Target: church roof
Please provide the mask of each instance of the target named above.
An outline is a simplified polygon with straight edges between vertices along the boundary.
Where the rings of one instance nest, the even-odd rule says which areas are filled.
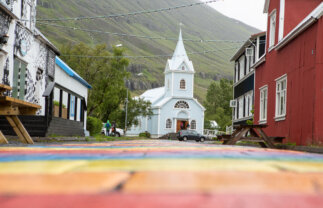
[[[180,29],[179,37],[176,48],[173,55],[171,59],[168,60],[169,68],[169,70],[178,70],[178,69],[183,62],[185,62],[187,65],[189,69],[189,70],[194,71],[194,69],[192,63],[189,59],[186,52],[182,36],[182,32]]]
[[[161,88],[157,88],[149,90],[148,90],[139,97],[143,99],[146,101],[150,101],[153,104],[163,96],[165,92],[165,87],[159,87]]]

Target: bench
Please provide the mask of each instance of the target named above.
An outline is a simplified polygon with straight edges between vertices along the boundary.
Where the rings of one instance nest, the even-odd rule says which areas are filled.
[[[260,146],[266,148],[276,148],[275,143],[282,143],[284,138],[285,137],[268,137],[264,131],[262,130],[268,126],[266,125],[237,125],[233,127],[235,128],[235,130],[232,135],[229,136],[225,135],[227,136],[222,135],[223,145],[233,145],[237,143],[239,141],[246,141],[259,143]],[[249,133],[250,136],[247,137],[245,136]]]
[[[35,115],[37,111],[41,108],[41,106],[27,102],[14,98],[8,96],[4,96],[3,93],[7,91],[11,90],[11,87],[6,85],[0,84],[0,115],[1,115],[5,116],[11,126],[22,142],[28,144],[32,144],[34,143],[32,139],[21,122],[18,117],[18,115]],[[7,140],[4,136],[0,130],[0,144],[8,144]]]

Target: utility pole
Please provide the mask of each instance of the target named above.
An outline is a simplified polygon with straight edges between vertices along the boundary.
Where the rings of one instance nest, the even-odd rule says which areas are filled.
[[[128,87],[127,89],[127,93],[125,103],[126,101],[125,105],[126,103],[125,108],[125,133],[126,135],[127,127],[127,118],[128,104]]]

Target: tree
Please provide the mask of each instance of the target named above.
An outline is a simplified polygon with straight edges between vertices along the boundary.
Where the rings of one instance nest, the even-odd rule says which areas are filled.
[[[150,117],[153,113],[151,109],[151,103],[142,99],[134,99],[129,96],[127,119],[127,126],[128,128],[132,126],[133,125],[138,125],[138,117],[141,116],[146,117],[146,116]],[[125,108],[123,108],[116,111],[115,111],[111,114],[110,118],[112,121],[116,121],[118,123],[118,127],[119,126],[125,127]]]
[[[206,118],[209,120],[216,120],[221,130],[225,130],[225,126],[231,125],[232,111],[230,107],[230,100],[231,100],[233,96],[233,92],[232,88],[233,86],[233,82],[229,80],[225,79],[221,79],[220,82],[213,82],[209,87],[207,93],[205,105],[206,109]]]
[[[100,120],[105,120],[109,117],[111,113],[117,110],[125,99],[126,95],[126,89],[124,83],[124,79],[130,77],[129,73],[125,70],[129,63],[127,59],[123,57],[124,49],[114,47],[112,55],[107,49],[107,46],[104,44],[91,47],[83,43],[80,43],[76,45],[67,45],[62,47],[61,52],[65,55],[61,58],[82,77],[92,85],[93,89],[89,91],[88,106],[88,115],[102,119]]]

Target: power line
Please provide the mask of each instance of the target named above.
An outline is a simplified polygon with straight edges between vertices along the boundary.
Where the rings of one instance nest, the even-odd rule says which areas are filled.
[[[52,26],[54,27],[67,29],[80,31],[97,33],[106,34],[116,36],[130,37],[134,38],[138,38],[154,40],[172,40],[176,41],[179,39],[175,38],[159,37],[144,36],[140,35],[135,35],[123,33],[118,33],[105,31],[86,29],[66,26],[48,23],[38,23],[38,24],[43,25]],[[199,42],[220,42],[237,43],[241,43],[246,41],[244,40],[216,40],[190,39],[183,39],[184,41]]]
[[[37,19],[37,21],[55,22],[62,21],[77,21],[84,20],[103,19],[113,18],[122,17],[133,16],[137,15],[146,14],[156,13],[168,11],[172,10],[176,10],[184,8],[190,7],[207,4],[213,3],[218,1],[220,0],[211,0],[204,2],[200,2],[183,5],[181,5],[173,7],[163,8],[151,10],[145,10],[141,11],[133,12],[123,14],[107,15],[95,16],[89,17],[91,16],[85,17],[65,18],[41,19]],[[28,20],[22,20],[25,21],[30,21]]]
[[[174,55],[170,54],[157,55],[147,56],[99,56],[81,55],[76,55],[70,54],[72,55],[60,55],[63,57],[69,57],[86,58],[127,58],[131,59],[144,58],[154,58],[167,57],[171,57]],[[187,53],[187,55],[204,54],[218,52],[218,51],[231,50],[237,49],[237,47],[233,47],[235,48],[228,48],[213,50],[204,51],[196,52],[191,52]],[[174,57],[179,57],[184,56],[186,55],[178,55]]]

